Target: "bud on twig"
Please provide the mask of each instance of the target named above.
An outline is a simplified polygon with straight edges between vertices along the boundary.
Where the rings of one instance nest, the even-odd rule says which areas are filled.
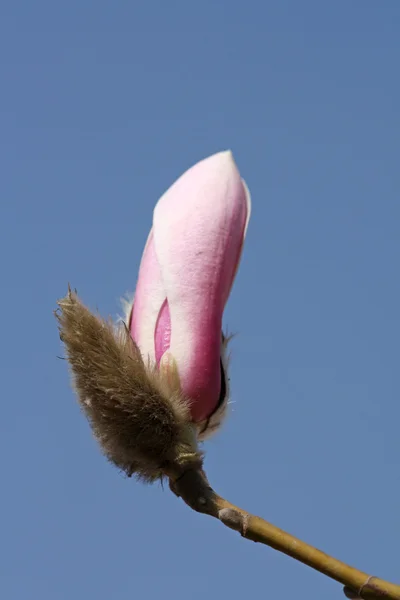
[[[238,267],[250,214],[250,195],[229,152],[212,156],[189,169],[162,197],[155,208],[153,223],[143,255],[133,304],[127,306],[126,325],[122,323],[118,328],[89,311],[70,289],[66,297],[58,302],[59,308],[56,314],[79,402],[106,457],[125,473],[150,482],[164,476],[169,477],[171,490],[195,511],[212,516],[247,539],[265,544],[298,560],[343,584],[345,595],[352,600],[359,598],[366,600],[400,600],[400,587],[357,570],[305,543],[264,520],[229,503],[212,489],[202,468],[202,457],[196,443],[219,428],[225,414],[228,400],[228,387],[226,352],[227,339],[221,334],[222,316]]]

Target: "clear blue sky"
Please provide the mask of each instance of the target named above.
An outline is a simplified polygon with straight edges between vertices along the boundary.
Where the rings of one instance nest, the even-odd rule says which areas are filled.
[[[69,280],[87,304],[116,316],[119,296],[133,287],[156,199],[192,163],[219,150],[231,148],[252,192],[253,211],[243,260],[225,316],[226,325],[238,334],[233,343],[232,378],[234,410],[222,434],[207,445],[206,467],[214,487],[232,501],[361,569],[400,582],[399,368],[400,154],[400,1],[216,0],[77,1],[3,1],[0,6],[1,310],[1,470],[0,597],[9,600],[186,600],[210,598],[341,599],[341,586],[273,550],[245,541],[216,521],[193,513],[166,489],[143,486],[122,477],[101,457],[70,389],[65,362],[56,359],[62,351],[52,313]]]

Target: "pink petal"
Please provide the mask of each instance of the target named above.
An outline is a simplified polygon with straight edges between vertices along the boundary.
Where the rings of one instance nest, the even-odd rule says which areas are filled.
[[[142,258],[129,326],[132,337],[139,347],[144,358],[154,363],[156,359],[155,336],[156,328],[158,329],[157,344],[158,362],[163,352],[167,349],[169,343],[164,345],[161,339],[163,335],[167,336],[166,331],[170,331],[169,314],[167,310],[166,295],[161,277],[161,273],[155,251],[153,229],[149,235]],[[160,318],[160,311],[164,304],[164,310]]]
[[[205,419],[214,411],[218,403],[221,383],[220,362],[222,314],[231,289],[239,261],[250,211],[249,195],[230,152],[221,152],[198,163],[179,178],[159,201],[154,211],[153,230],[156,259],[152,254],[151,260],[158,263],[161,272],[162,286],[157,272],[157,284],[150,293],[162,288],[165,294],[158,306],[159,311],[166,295],[168,301],[171,328],[170,351],[177,364],[184,393],[192,400],[192,417],[196,422]],[[140,319],[151,313],[151,323],[140,325],[144,330],[155,326],[153,311],[145,311],[141,305]],[[143,277],[140,293],[142,297],[147,279],[152,271],[152,266]]]

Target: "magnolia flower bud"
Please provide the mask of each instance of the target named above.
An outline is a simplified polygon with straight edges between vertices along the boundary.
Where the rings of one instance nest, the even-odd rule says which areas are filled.
[[[250,195],[230,152],[221,152],[199,162],[180,177],[159,200],[154,210],[153,223],[143,254],[133,304],[127,311],[127,321],[129,329],[144,358],[167,375],[171,364],[177,369],[183,394],[189,403],[191,419],[196,425],[199,436],[203,437],[218,427],[225,412],[228,399],[228,385],[226,351],[227,340],[221,332],[223,312],[234,281],[240,258],[250,215]]]
[[[78,398],[104,454],[118,467],[128,474],[150,481],[165,475],[176,480],[185,470],[199,468],[203,460],[196,443],[219,426],[228,401],[228,385],[226,357],[227,338],[221,333],[223,312],[237,271],[250,214],[250,197],[245,184],[241,179],[230,152],[223,152],[201,161],[181,176],[162,197],[155,207],[153,223],[142,258],[133,305],[128,305],[126,325],[117,328],[90,312],[71,290],[59,303],[58,319],[61,339],[64,343]]]

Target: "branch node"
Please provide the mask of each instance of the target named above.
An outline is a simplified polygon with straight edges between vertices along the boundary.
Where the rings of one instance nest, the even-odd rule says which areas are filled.
[[[234,530],[239,532],[243,537],[246,537],[247,530],[248,524],[248,513],[242,513],[236,510],[229,508],[225,508],[218,511],[218,517],[221,522],[228,527]]]

